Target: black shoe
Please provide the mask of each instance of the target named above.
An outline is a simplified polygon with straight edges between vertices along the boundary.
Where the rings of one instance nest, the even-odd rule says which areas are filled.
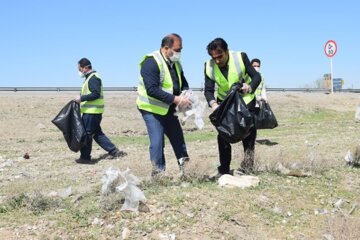
[[[254,173],[254,172],[253,168],[240,168],[242,167],[238,168],[236,171],[235,169],[233,173],[234,177],[236,175],[240,176],[243,175],[250,175]]]
[[[91,164],[92,163],[90,159],[78,158],[80,159],[76,159],[75,162],[81,164]]]
[[[117,149],[114,153],[110,154],[109,155],[107,158],[107,159],[111,159],[120,158],[127,156],[127,153],[123,151],[121,151]]]
[[[163,170],[157,169],[152,169],[151,173],[151,177],[155,177],[159,175],[159,174],[163,172]]]
[[[208,180],[214,182],[218,181],[219,178],[223,175],[225,174],[223,174],[218,172],[214,174],[213,174],[208,177]]]
[[[246,173],[243,169],[240,168],[232,170],[231,175],[236,176],[241,176],[246,175]]]

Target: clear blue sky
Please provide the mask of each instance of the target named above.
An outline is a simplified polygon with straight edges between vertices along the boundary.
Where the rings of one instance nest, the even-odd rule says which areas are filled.
[[[313,86],[315,81],[330,71],[330,60],[324,55],[324,45],[329,39],[336,40],[339,49],[333,60],[333,76],[345,79],[345,88],[360,88],[360,29],[359,1],[349,0],[337,1],[333,0],[273,1],[260,0],[256,1],[224,0],[219,1],[189,0],[178,1],[150,0],[127,1],[115,0],[102,1],[64,0],[60,1],[42,0],[12,0],[0,2],[0,27],[1,31],[0,46],[0,87],[35,87],[39,86],[58,87],[79,87],[82,82],[77,73],[77,61],[84,56],[93,62],[93,68],[99,72],[106,87],[121,87],[136,86],[139,78],[139,69],[138,64],[144,54],[160,49],[161,39],[167,34],[173,32],[180,34],[183,38],[182,62],[185,74],[191,87],[201,87],[204,81],[203,64],[209,57],[206,51],[207,44],[216,37],[222,37],[227,41],[230,49],[246,52],[250,59],[256,57],[262,59],[262,70],[268,87],[298,87]]]

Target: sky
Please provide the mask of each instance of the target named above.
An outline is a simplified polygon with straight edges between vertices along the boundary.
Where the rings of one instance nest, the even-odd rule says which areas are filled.
[[[262,0],[252,1],[230,0],[213,1],[197,0],[170,1],[158,0],[139,0],[135,1],[107,0],[102,1],[88,0],[64,0],[60,1],[38,0],[6,0],[0,2],[0,66],[1,72],[0,87],[81,87],[82,79],[78,76],[77,63],[83,56],[91,60],[93,68],[101,75],[104,87],[130,87],[137,86],[139,79],[139,62],[145,54],[160,49],[161,39],[169,33],[177,33],[183,37],[182,63],[185,75],[191,87],[198,88],[204,85],[204,62],[209,59],[206,49],[207,44],[215,38],[220,37],[226,40],[230,50],[246,52],[250,60],[258,57],[262,62],[261,71],[265,78],[266,86],[272,88],[288,88],[315,87],[315,82],[331,71],[330,62],[332,61],[334,78],[344,78],[344,88],[360,88],[360,50],[360,3],[356,0],[334,0],[270,1]],[[337,44],[337,54],[331,59],[325,55],[324,47],[327,40],[334,40]]]

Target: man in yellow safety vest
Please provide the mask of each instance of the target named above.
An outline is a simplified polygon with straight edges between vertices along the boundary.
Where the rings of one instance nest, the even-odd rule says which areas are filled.
[[[205,63],[205,88],[204,95],[210,107],[214,110],[221,104],[233,84],[239,82],[243,83],[241,90],[243,99],[247,106],[250,112],[254,117],[255,97],[254,93],[261,80],[260,75],[251,65],[246,53],[240,52],[230,51],[225,40],[221,38],[216,38],[208,44],[207,49],[208,53],[211,57],[211,59]],[[244,158],[238,170],[241,173],[251,173],[254,169],[254,157],[256,134],[257,132],[255,127],[252,127],[248,136],[242,140],[244,151]],[[217,138],[218,145],[220,166],[218,168],[218,173],[214,176],[215,180],[224,174],[230,174],[231,152],[231,144],[226,142],[219,134]],[[215,100],[215,87],[217,84],[217,95]]]
[[[261,63],[260,59],[256,58],[255,58],[251,60],[251,64],[255,69],[256,71],[260,73],[261,77],[261,82],[257,88],[255,92],[256,100],[256,108],[259,108],[260,106],[260,101],[263,100],[266,102],[267,102],[267,97],[264,79],[263,75],[260,72]]]
[[[173,149],[182,174],[184,165],[189,159],[184,138],[182,129],[177,116],[175,114],[177,105],[185,108],[191,106],[191,102],[189,98],[180,96],[181,91],[189,88],[188,83],[184,75],[180,61],[182,46],[182,38],[177,34],[173,33],[163,37],[160,50],[155,51],[144,56],[140,63],[140,81],[138,87],[138,91],[137,106],[145,122],[150,142],[149,151],[150,149],[150,158],[152,165],[151,175],[154,176],[165,170],[166,165],[164,151],[164,135],[167,136]]]
[[[76,97],[75,100],[80,103],[80,111],[82,114],[83,123],[87,134],[86,137],[85,146],[80,150],[81,154],[79,159],[76,160],[77,163],[91,163],[92,139],[94,139],[104,150],[108,152],[109,156],[108,158],[114,158],[126,156],[126,153],[118,149],[103,132],[100,125],[102,119],[102,115],[104,111],[104,98],[102,81],[98,73],[92,69],[91,62],[87,58],[83,58],[78,61],[78,69],[80,77],[84,79],[80,96]]]

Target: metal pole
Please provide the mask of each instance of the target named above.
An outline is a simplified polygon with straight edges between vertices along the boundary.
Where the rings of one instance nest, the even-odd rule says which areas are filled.
[[[332,58],[330,58],[331,74],[330,72],[331,75],[331,79],[330,77],[331,83],[331,93],[333,93],[333,69]]]

